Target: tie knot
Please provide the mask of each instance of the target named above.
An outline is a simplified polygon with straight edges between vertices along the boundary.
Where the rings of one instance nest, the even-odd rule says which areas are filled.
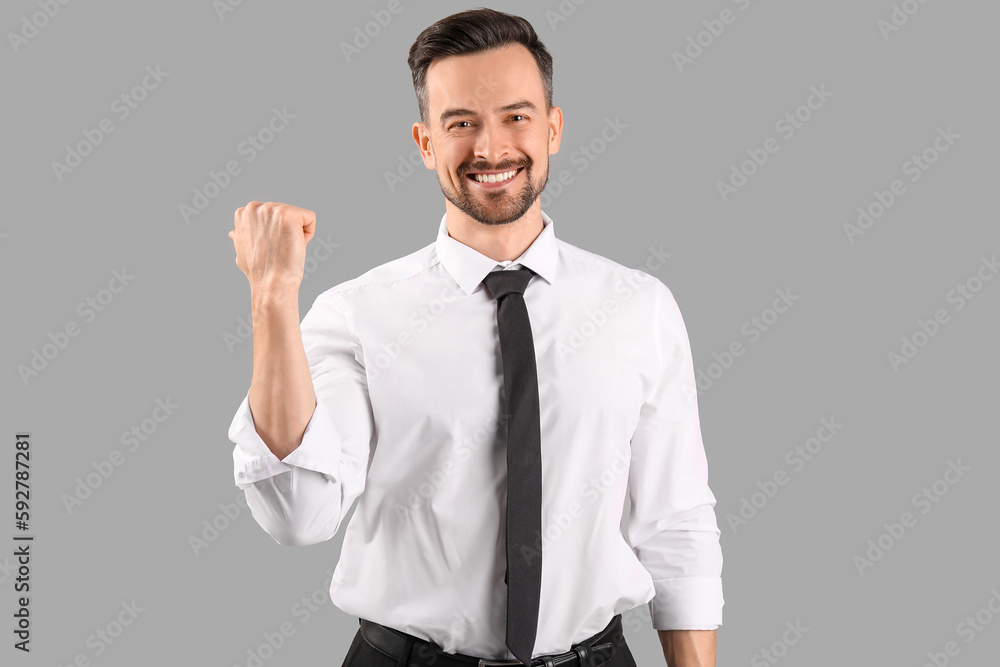
[[[497,300],[512,292],[523,294],[534,272],[523,266],[516,269],[491,271],[482,281],[493,297]]]

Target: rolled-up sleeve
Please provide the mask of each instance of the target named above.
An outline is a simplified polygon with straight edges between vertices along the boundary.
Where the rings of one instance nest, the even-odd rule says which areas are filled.
[[[332,290],[319,295],[299,325],[318,404],[305,428],[301,444],[283,459],[279,459],[270,451],[257,432],[249,405],[249,390],[244,397],[230,425],[228,436],[235,445],[233,452],[235,484],[245,491],[248,505],[256,521],[277,543],[288,545],[308,545],[327,540],[335,535],[347,511],[364,489],[370,452],[374,444],[374,425],[361,346],[351,329],[343,298]]]
[[[708,484],[708,467],[700,427],[695,379],[689,340],[679,308],[670,290],[657,279],[652,324],[654,337],[652,366],[656,372],[631,440],[632,458],[629,474],[629,492],[631,511],[627,526],[627,537],[639,560],[652,576],[656,595],[648,604],[653,628],[657,630],[712,630],[722,625],[722,556],[719,530],[714,509],[716,499]]]

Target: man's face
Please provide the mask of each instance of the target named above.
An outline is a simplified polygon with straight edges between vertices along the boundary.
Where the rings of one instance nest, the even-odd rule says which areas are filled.
[[[428,125],[414,124],[414,137],[421,148],[426,167],[436,169],[441,190],[448,201],[468,216],[485,225],[501,225],[520,219],[536,202],[547,181],[550,155],[558,152],[562,121],[561,111],[555,106],[546,117],[544,87],[534,58],[523,45],[515,44],[503,48],[475,54],[447,57],[433,62],[427,71]],[[482,179],[492,174],[496,182],[481,182],[476,176]]]

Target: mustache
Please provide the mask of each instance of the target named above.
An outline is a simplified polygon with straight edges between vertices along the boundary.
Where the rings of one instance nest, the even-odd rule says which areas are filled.
[[[530,160],[519,163],[511,161],[506,162],[502,162],[496,166],[481,162],[464,165],[458,169],[459,175],[464,176],[470,172],[495,171],[507,171],[523,167],[530,167],[531,161]]]

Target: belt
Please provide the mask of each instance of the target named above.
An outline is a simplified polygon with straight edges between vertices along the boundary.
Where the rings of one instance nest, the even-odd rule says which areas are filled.
[[[472,667],[523,666],[519,660],[499,661],[489,660],[469,655],[445,652],[436,644],[394,629],[362,618],[359,622],[362,638],[375,649],[397,661],[399,665],[407,667]],[[590,667],[608,662],[624,639],[621,614],[616,614],[606,628],[592,637],[572,646],[568,652],[535,657],[530,663],[531,667]]]

